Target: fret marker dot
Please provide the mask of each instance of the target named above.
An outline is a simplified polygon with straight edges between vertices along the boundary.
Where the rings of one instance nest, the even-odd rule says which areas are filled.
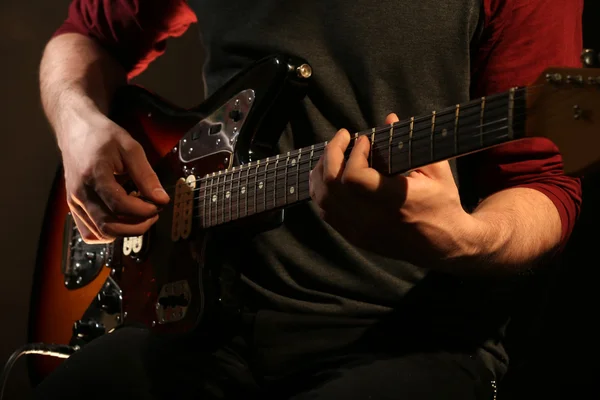
[[[447,129],[443,128],[441,134],[442,132],[442,137],[446,137],[447,135]]]
[[[218,201],[217,200],[217,195],[213,195],[212,200],[214,202]]]
[[[290,194],[293,194],[295,190],[293,186],[291,188],[290,186],[289,192],[290,190]]]
[[[291,165],[294,166],[296,165],[296,159],[292,159],[291,161]]]
[[[263,182],[261,182],[263,181],[259,182],[259,189],[262,189],[263,187]]]
[[[245,186],[241,188],[241,192],[243,195],[246,191],[246,190]]]
[[[402,149],[404,145],[402,141],[400,141],[398,145],[398,149],[402,150],[400,149]]]
[[[230,198],[230,191],[227,191],[226,194],[226,198]]]

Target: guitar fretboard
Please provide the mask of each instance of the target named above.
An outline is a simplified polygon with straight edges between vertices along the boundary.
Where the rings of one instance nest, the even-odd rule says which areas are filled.
[[[346,155],[352,150],[355,138],[366,136],[371,140],[370,166],[383,174],[392,175],[405,172],[435,162],[460,156],[524,137],[525,105],[526,88],[520,88],[496,95],[481,98],[421,117],[407,120],[354,134]],[[201,221],[201,227],[206,228],[225,223],[256,214],[289,206],[310,199],[308,183],[309,173],[317,163],[327,143],[325,142],[209,175],[201,179],[197,199],[196,215]]]

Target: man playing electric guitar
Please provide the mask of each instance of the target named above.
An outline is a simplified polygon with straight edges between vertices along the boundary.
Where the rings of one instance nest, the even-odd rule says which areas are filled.
[[[180,35],[198,21],[206,51],[205,78],[208,97],[247,65],[272,53],[288,53],[310,61],[314,73],[307,97],[298,105],[279,141],[280,153],[328,140],[327,148],[310,175],[311,202],[287,210],[282,224],[241,241],[223,244],[223,261],[239,270],[246,305],[240,325],[208,339],[168,340],[137,328],[123,328],[95,340],[71,357],[36,389],[40,398],[118,398],[439,399],[491,399],[492,386],[507,372],[508,360],[503,344],[504,329],[516,295],[511,285],[519,274],[535,268],[565,245],[579,213],[581,194],[580,180],[563,175],[559,150],[548,141],[532,139],[506,144],[450,162],[443,161],[420,167],[406,175],[386,176],[369,167],[371,142],[365,136],[357,141],[345,161],[351,133],[407,118],[533,82],[547,66],[580,66],[582,2],[494,0],[349,1],[209,0],[73,0],[65,23],[47,45],[40,69],[43,105],[61,148],[69,204],[85,241],[109,242],[116,237],[141,235],[161,217],[159,209],[172,201],[148,162],[141,146],[130,134],[107,117],[115,90],[165,51],[166,38]],[[127,194],[114,177],[124,172],[130,176],[147,202]]]

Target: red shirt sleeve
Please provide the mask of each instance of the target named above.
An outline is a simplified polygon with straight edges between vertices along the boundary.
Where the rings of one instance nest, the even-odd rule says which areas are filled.
[[[581,67],[580,56],[582,49],[582,26],[583,0],[571,0],[567,2],[560,0],[484,0],[485,19],[481,44],[475,54],[472,72],[472,96],[477,97],[507,91],[512,87],[530,85],[550,66]],[[562,158],[557,147],[546,139],[534,138],[505,144],[477,154],[475,158],[478,169],[475,174],[476,185],[480,199],[503,189],[514,187],[525,187],[535,189],[543,193],[551,199],[559,212],[562,223],[562,234],[560,248],[564,246],[572,231],[580,211],[582,197],[581,180],[563,175]]]
[[[192,23],[197,22],[196,16],[185,0],[73,0],[69,7],[67,19],[52,36],[56,36],[65,33],[79,33],[95,39],[115,57],[123,66],[131,79],[140,73],[155,59],[166,51],[166,40],[170,37],[182,36]]]

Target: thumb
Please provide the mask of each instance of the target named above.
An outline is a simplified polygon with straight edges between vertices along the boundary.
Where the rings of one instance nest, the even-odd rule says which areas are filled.
[[[397,114],[393,113],[389,113],[391,114],[388,114],[385,120],[385,124],[391,124],[397,122],[399,122],[399,118],[398,118]]]
[[[167,204],[170,199],[160,182],[155,172],[149,162],[142,147],[139,143],[135,142],[135,144],[128,148],[123,155],[123,162],[129,175],[137,187],[141,195],[147,199],[157,204]]]

